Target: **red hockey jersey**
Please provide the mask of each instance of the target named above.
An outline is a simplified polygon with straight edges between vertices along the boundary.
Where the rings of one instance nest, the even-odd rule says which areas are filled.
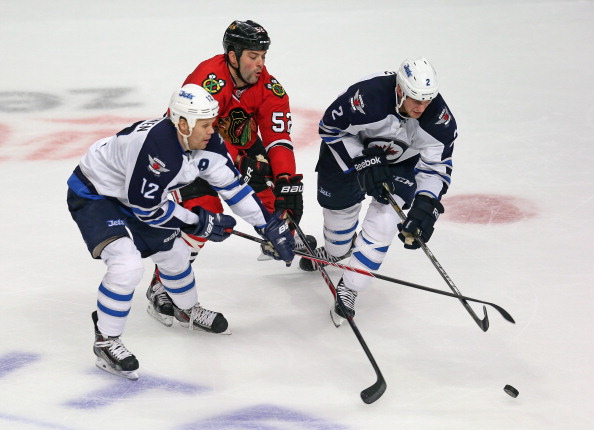
[[[231,157],[235,160],[238,153],[251,147],[256,141],[259,133],[273,171],[274,178],[281,174],[295,175],[296,168],[290,132],[292,122],[289,102],[289,98],[281,84],[264,67],[257,83],[243,90],[236,89],[223,54],[220,54],[200,63],[183,84],[194,84],[202,86],[219,102],[219,115],[215,123],[219,132],[224,139]]]

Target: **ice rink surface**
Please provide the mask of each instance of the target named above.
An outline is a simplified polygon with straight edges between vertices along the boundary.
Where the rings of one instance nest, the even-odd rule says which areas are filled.
[[[312,1],[100,1],[96,2],[1,0],[0,5],[0,178],[2,184],[0,314],[0,429],[343,430],[522,430],[585,429],[594,427],[593,248],[594,82],[593,1]],[[327,105],[352,82],[373,72],[396,69],[405,57],[427,56],[438,70],[442,92],[458,122],[452,187],[444,200],[446,209],[429,246],[464,295],[499,304],[513,315],[515,326],[488,307],[492,327],[484,334],[457,300],[379,280],[357,299],[357,324],[388,383],[387,391],[374,405],[363,404],[358,393],[376,381],[374,371],[349,327],[334,328],[327,314],[333,299],[321,276],[274,262],[257,262],[258,245],[237,237],[205,247],[195,266],[202,305],[226,314],[233,335],[218,336],[161,326],[147,315],[145,292],[153,267],[148,259],[143,283],[138,287],[123,340],[140,360],[140,379],[134,383],[102,372],[94,366],[91,314],[104,265],[91,259],[65,206],[66,180],[89,144],[138,120],[160,117],[172,92],[200,61],[220,53],[223,30],[234,19],[252,19],[265,26],[273,39],[266,66],[290,94],[298,169],[304,173],[306,210],[301,227],[321,240],[321,211],[316,201],[314,167],[318,151],[317,123]],[[450,291],[422,251],[406,251],[395,241],[379,273],[446,291]],[[503,393],[507,383],[520,391],[516,400]],[[341,272],[333,267],[329,272],[336,282]],[[252,233],[242,221],[237,228]]]

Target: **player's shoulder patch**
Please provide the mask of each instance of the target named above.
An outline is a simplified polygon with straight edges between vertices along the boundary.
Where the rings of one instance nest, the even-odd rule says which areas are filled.
[[[202,83],[202,87],[211,94],[216,94],[220,92],[226,84],[226,81],[217,77],[216,73],[209,73]]]
[[[269,90],[276,96],[280,98],[283,98],[286,94],[286,93],[283,87],[274,77],[270,76],[270,78],[269,82],[265,84],[265,88]]]

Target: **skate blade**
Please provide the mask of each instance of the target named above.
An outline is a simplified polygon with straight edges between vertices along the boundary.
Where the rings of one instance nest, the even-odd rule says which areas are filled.
[[[190,327],[189,323],[185,322],[178,321],[180,325],[181,326],[188,329],[192,331],[204,332],[217,335],[231,335],[232,333],[228,327],[224,332],[216,333],[210,330],[203,328],[198,327],[194,325]]]
[[[334,309],[333,307],[330,311],[330,316],[333,323],[337,328],[341,326],[344,323],[345,319],[337,314]]]
[[[269,255],[267,255],[263,253],[262,253],[257,257],[257,261],[268,261],[273,259],[274,258]]]
[[[173,324],[173,316],[165,315],[159,313],[154,310],[153,306],[149,303],[147,307],[147,313],[154,318],[159,322],[168,327],[171,327]]]
[[[121,371],[114,368],[109,365],[106,361],[101,358],[97,357],[96,362],[96,366],[100,369],[112,374],[131,380],[138,380],[138,374],[136,370],[132,371]]]

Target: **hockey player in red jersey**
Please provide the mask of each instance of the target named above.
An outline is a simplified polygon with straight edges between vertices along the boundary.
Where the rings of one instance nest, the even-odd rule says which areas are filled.
[[[236,20],[229,25],[223,36],[224,52],[200,63],[183,84],[196,84],[207,90],[219,103],[219,114],[214,126],[223,138],[230,154],[244,181],[249,184],[269,211],[279,213],[283,217],[287,212],[296,223],[300,221],[303,211],[303,193],[302,175],[296,173],[296,165],[290,133],[292,122],[289,98],[283,87],[267,70],[265,64],[266,55],[270,45],[270,39],[266,30],[259,24],[251,20],[241,21]],[[223,207],[216,191],[202,179],[198,179],[191,184],[173,193],[176,201],[188,209],[198,206],[215,213],[223,213]],[[158,273],[156,271],[147,295],[155,311],[160,312],[164,309],[168,312],[168,299],[160,293]],[[184,239],[192,248],[192,262],[207,239],[184,234]],[[279,258],[274,249],[263,245],[262,251],[266,258]],[[302,242],[296,237],[296,249],[304,249]],[[315,249],[315,238],[309,235],[308,240]]]

